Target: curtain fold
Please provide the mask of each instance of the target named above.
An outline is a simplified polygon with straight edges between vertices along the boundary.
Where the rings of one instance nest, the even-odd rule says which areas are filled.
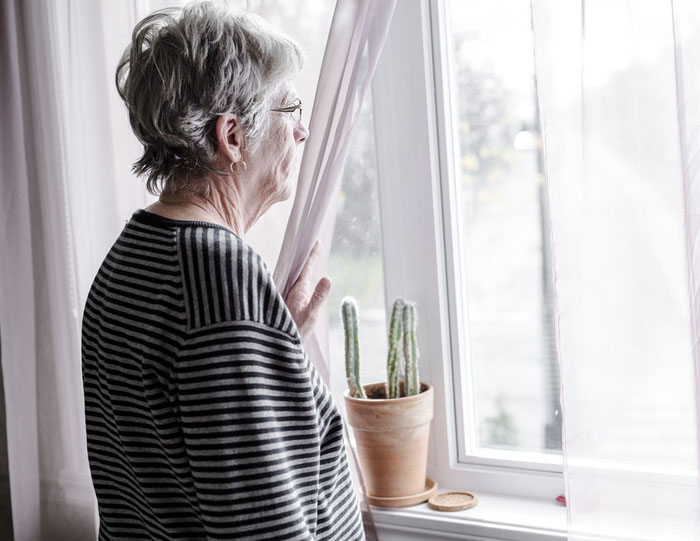
[[[120,232],[126,217],[147,201],[145,189],[133,179],[128,169],[139,151],[124,111],[115,106],[113,76],[118,58],[107,46],[125,43],[136,20],[133,4],[105,5],[101,3],[48,0],[44,2],[3,1],[0,22],[3,61],[0,83],[2,145],[0,149],[2,230],[0,244],[0,318],[3,378],[6,407],[9,484],[14,540],[97,538],[97,507],[87,459],[80,351],[80,325],[85,297],[106,251]],[[125,24],[102,25],[109,17]]]
[[[273,277],[284,298],[295,282],[316,240],[322,239],[321,252],[315,272],[317,276],[327,272],[331,241],[335,220],[335,209],[342,178],[342,169],[349,149],[351,131],[374,72],[391,22],[396,0],[377,2],[370,0],[337,0],[324,55],[309,128],[309,136],[305,144],[294,203]],[[327,320],[327,305],[318,326],[305,344],[305,348],[325,384],[331,386]],[[377,535],[363,477],[355,451],[351,445],[346,421],[343,417],[345,446],[355,486],[359,487],[367,541],[377,540]]]
[[[32,280],[33,259],[31,251],[31,230],[27,227],[26,218],[30,211],[28,185],[22,181],[28,177],[28,164],[25,156],[23,141],[27,136],[23,120],[23,89],[26,85],[23,69],[25,65],[19,21],[22,15],[16,2],[5,2],[0,7],[2,29],[0,33],[3,72],[9,72],[13,76],[0,78],[0,98],[3,106],[0,110],[0,127],[3,143],[0,147],[0,164],[3,176],[0,185],[0,206],[2,222],[2,254],[13,253],[13,257],[0,257],[0,291],[3,299],[0,305],[0,327],[2,331],[2,356],[5,400],[8,459],[17,474],[9,478],[10,492],[17,494],[17,509],[12,518],[16,531],[24,532],[24,539],[39,539],[38,524],[34,519],[40,512],[39,492],[40,478],[38,466],[38,432],[36,407],[36,365],[32,362],[36,355],[35,343],[32,336],[25,344],[11,337],[26,337],[26,329],[35,329],[35,310],[27,309],[12,313],[9,307],[21,305],[25,299],[34,299],[34,284]],[[29,389],[20,397],[7,382],[13,382],[20,388]],[[9,251],[11,242],[20,247],[20,253]],[[17,360],[30,359],[23,363]]]
[[[680,153],[683,181],[684,220],[692,339],[692,351],[695,389],[696,441],[700,450],[700,302],[698,295],[700,288],[700,238],[697,234],[700,230],[700,92],[700,55],[697,51],[697,47],[700,43],[696,35],[700,29],[700,6],[695,2],[687,0],[672,0],[671,5],[673,24],[674,52],[674,70],[676,85],[676,99]]]
[[[697,181],[698,133],[698,36],[698,9],[691,1],[661,2],[554,0],[533,0],[536,69],[543,135],[549,219],[552,240],[564,434],[563,448],[569,540],[600,538],[652,540],[664,539],[685,540],[700,538],[698,467],[697,365],[698,305],[698,208],[700,197]]]

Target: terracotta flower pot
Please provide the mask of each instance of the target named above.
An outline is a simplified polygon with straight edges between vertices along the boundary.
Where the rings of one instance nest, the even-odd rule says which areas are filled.
[[[367,399],[350,397],[348,389],[344,393],[348,424],[352,426],[357,445],[358,456],[369,496],[381,498],[398,498],[419,494],[425,491],[430,423],[433,417],[433,406],[434,390],[430,384],[421,383],[421,392],[417,395],[405,396],[404,382],[400,381],[400,398],[386,399],[386,383],[382,382],[363,385]]]

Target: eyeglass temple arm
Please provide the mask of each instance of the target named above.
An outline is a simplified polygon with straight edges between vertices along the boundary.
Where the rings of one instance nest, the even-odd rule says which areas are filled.
[[[302,106],[301,100],[298,99],[294,100],[299,102],[297,105],[289,106],[281,108],[272,109],[273,111],[286,112],[292,112],[303,107]]]

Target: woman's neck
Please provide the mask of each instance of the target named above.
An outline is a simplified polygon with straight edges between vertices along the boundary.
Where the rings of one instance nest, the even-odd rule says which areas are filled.
[[[177,220],[197,221],[201,221],[213,223],[226,227],[234,231],[238,236],[242,237],[247,230],[243,217],[236,211],[235,207],[224,209],[217,209],[213,205],[185,198],[179,199],[171,195],[170,197],[165,197],[161,196],[159,200],[146,207],[145,210],[165,217]]]

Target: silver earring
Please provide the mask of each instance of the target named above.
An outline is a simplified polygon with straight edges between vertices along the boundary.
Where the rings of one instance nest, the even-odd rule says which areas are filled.
[[[233,169],[234,162],[232,160],[229,165],[229,169],[233,175],[234,172]],[[243,164],[244,170],[247,170],[247,165],[245,161],[243,160],[241,160],[242,164]]]

